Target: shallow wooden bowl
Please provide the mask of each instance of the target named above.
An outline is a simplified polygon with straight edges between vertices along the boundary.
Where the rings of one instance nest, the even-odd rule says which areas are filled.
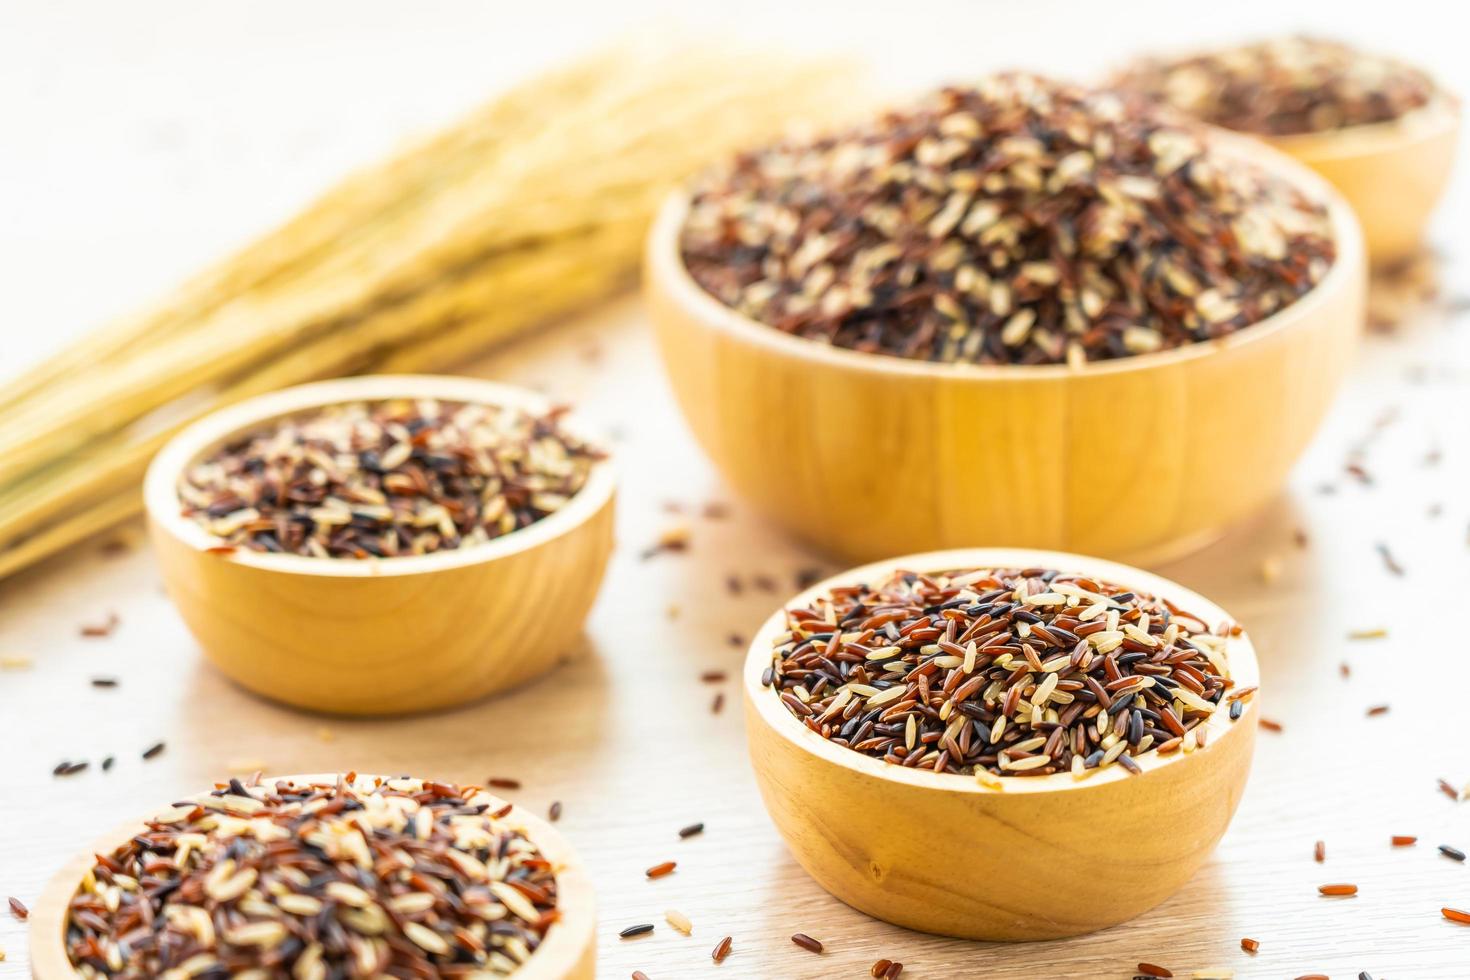
[[[1427,223],[1451,175],[1460,126],[1460,106],[1452,97],[1441,98],[1394,121],[1349,127],[1328,132],[1268,138],[1268,142],[1314,169],[1333,184],[1352,206],[1361,222],[1369,258],[1376,266],[1407,258],[1420,248]]]
[[[230,678],[258,693],[302,708],[344,714],[383,714],[422,711],[469,701],[514,686],[551,668],[571,650],[598,591],[613,541],[614,478],[610,462],[597,463],[583,489],[562,509],[528,527],[485,543],[421,556],[360,560],[337,560],[239,550],[227,555],[208,551],[219,542],[182,512],[175,487],[187,467],[228,440],[282,417],[347,401],[413,397],[517,406],[542,411],[547,402],[529,391],[469,378],[376,375],[308,384],[247,401],[209,416],[180,433],[153,461],[144,484],[150,534],[169,594],[207,656]],[[573,417],[566,426],[582,436]]]
[[[1057,548],[1149,563],[1194,550],[1275,495],[1319,424],[1350,362],[1363,317],[1365,274],[1360,231],[1350,209],[1322,178],[1266,146],[1221,134],[1243,154],[1287,174],[1330,207],[1340,258],[1318,287],[1282,312],[1220,341],[1094,364],[1082,368],[946,365],[851,351],[788,335],[736,313],[700,288],[685,269],[677,243],[689,201],[681,194],[667,201],[647,241],[645,293],[674,391],[693,432],[730,484],[769,518],[806,541],[853,562],[937,548],[988,545]]]
[[[549,928],[541,946],[515,975],[516,980],[591,980],[595,975],[596,900],[587,870],[562,836],[547,823],[516,806],[505,821],[523,832],[554,865],[562,918]],[[69,862],[50,880],[28,919],[32,976],[38,980],[61,980],[78,976],[66,952],[64,934],[68,905],[87,870],[95,864],[95,854],[108,854],[139,831],[145,820],[133,820],[95,842]],[[269,782],[283,779],[295,782],[336,782],[337,773],[270,777]],[[502,805],[507,802],[488,795],[484,797]]]
[[[1135,917],[1169,898],[1194,874],[1223,835],[1242,795],[1251,761],[1258,711],[1252,697],[1234,723],[1223,710],[1209,720],[1207,745],[1192,752],[1139,756],[1140,776],[1115,765],[1079,780],[1068,773],[1039,777],[1003,777],[999,791],[981,785],[971,776],[917,772],[833,744],[803,726],[760,679],[771,658],[772,638],[786,629],[782,612],[769,618],[751,644],[743,674],[745,714],[751,761],[766,808],[799,864],[831,894],[864,913],[907,928],[969,939],[1010,941],[1051,939],[1091,932]],[[1215,604],[1159,576],[1110,562],[1053,552],[1001,549],[971,549],[909,556],[843,572],[790,601],[801,605],[832,586],[870,581],[896,569],[928,571],[975,567],[1043,567],[1079,572],[1167,598],[1214,626],[1231,618]],[[1239,688],[1258,684],[1258,666],[1250,639],[1242,633],[1227,644],[1230,673]]]

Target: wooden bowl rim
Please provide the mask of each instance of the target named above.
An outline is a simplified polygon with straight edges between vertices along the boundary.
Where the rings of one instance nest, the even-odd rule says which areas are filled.
[[[1438,92],[1429,102],[1397,118],[1376,123],[1360,124],[1319,132],[1279,135],[1262,134],[1258,138],[1275,148],[1299,159],[1315,162],[1374,156],[1389,153],[1437,138],[1460,127],[1460,100],[1444,92]]]
[[[1214,745],[1255,723],[1258,694],[1246,700],[1240,718],[1231,722],[1226,711],[1216,711],[1205,725],[1209,733],[1207,746],[1189,753],[1177,751],[1164,756],[1152,751],[1136,758],[1142,772],[1136,776],[1117,764],[1078,780],[1067,771],[1039,777],[1000,777],[1003,789],[988,787],[970,775],[922,772],[894,765],[831,742],[802,725],[760,680],[769,663],[773,636],[785,631],[785,609],[806,603],[835,586],[853,584],[898,570],[931,571],[960,568],[1037,567],[1080,573],[1169,599],[1185,610],[1204,617],[1208,626],[1237,621],[1214,602],[1161,576],[1120,563],[1065,552],[1011,548],[968,548],[928,552],[875,562],[838,573],[788,600],[764,622],[749,645],[743,676],[745,697],[765,725],[792,745],[823,763],[843,767],[861,776],[898,783],[918,789],[969,795],[1011,795],[1089,792],[1118,781],[1147,779],[1151,773],[1210,752]],[[1230,676],[1239,688],[1260,686],[1259,663],[1248,633],[1226,638]]]
[[[1280,311],[1217,340],[1196,342],[1172,349],[1088,363],[1077,369],[1064,364],[1024,365],[984,365],[938,363],[885,354],[865,353],[793,336],[735,311],[697,285],[682,260],[678,239],[691,203],[688,189],[676,189],[664,201],[648,235],[645,252],[646,280],[690,317],[735,339],[767,348],[772,353],[836,369],[956,382],[972,381],[1039,382],[1159,369],[1250,345],[1315,318],[1342,291],[1362,286],[1365,265],[1363,233],[1354,211],[1337,189],[1300,161],[1262,141],[1212,127],[1211,139],[1229,154],[1260,165],[1285,177],[1326,207],[1338,253],[1332,267],[1313,289]]]
[[[515,976],[527,980],[560,980],[575,966],[593,935],[596,920],[595,897],[589,874],[568,841],[549,824],[515,804],[504,822],[524,833],[557,868],[558,907],[563,917],[549,928],[541,945]],[[66,862],[47,884],[29,917],[28,935],[31,947],[32,975],[43,980],[77,974],[63,943],[68,904],[86,871],[95,864],[95,854],[108,853],[138,832],[147,817],[131,820],[93,842],[89,849]],[[336,783],[337,772],[263,777],[262,782],[288,781]],[[358,773],[358,779],[419,778]],[[481,796],[503,804],[508,802],[481,787]]]
[[[180,511],[177,483],[183,471],[207,452],[234,437],[281,418],[340,403],[405,398],[424,398],[515,407],[541,413],[552,407],[552,400],[528,389],[471,377],[403,374],[358,376],[308,383],[257,396],[204,416],[175,435],[151,461],[144,482],[145,507],[151,521],[189,548],[202,553],[222,542]],[[502,559],[537,547],[583,526],[612,500],[617,479],[610,455],[592,466],[586,484],[559,510],[526,527],[486,542],[422,555],[353,560],[260,552],[244,548],[216,556],[220,560],[281,573],[342,578],[372,578],[433,573]],[[592,438],[574,412],[561,417],[566,430],[606,451],[603,440]]]

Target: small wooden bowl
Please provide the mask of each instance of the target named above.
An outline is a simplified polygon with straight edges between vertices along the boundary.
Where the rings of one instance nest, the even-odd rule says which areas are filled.
[[[1369,258],[1376,266],[1405,258],[1419,249],[1432,211],[1450,179],[1460,127],[1459,101],[1443,95],[1437,100],[1394,121],[1354,126],[1328,132],[1266,138],[1270,144],[1307,165],[1331,182],[1351,205],[1361,222]]]
[[[1153,563],[1196,549],[1274,496],[1320,423],[1350,363],[1363,319],[1365,269],[1360,231],[1348,205],[1320,177],[1267,146],[1221,133],[1238,154],[1286,175],[1329,206],[1339,254],[1332,270],[1314,290],[1274,316],[1221,340],[1070,369],[1065,366],[985,366],[938,364],[838,348],[789,335],[736,313],[698,286],[684,267],[678,243],[689,200],[680,194],[667,201],[647,241],[644,289],[674,391],[697,438],[731,485],[769,518],[808,542],[853,562],[937,548],[984,544],[1055,548]]]
[[[515,975],[518,980],[591,980],[595,975],[595,896],[587,871],[567,842],[553,827],[517,806],[505,820],[525,834],[557,869],[558,907],[564,915],[549,929],[540,947]],[[108,854],[141,830],[142,818],[123,825],[71,860],[50,880],[28,918],[32,977],[38,980],[68,980],[77,976],[64,944],[68,905],[87,870],[95,864],[95,854]],[[301,782],[335,782],[337,774],[310,774],[270,778]],[[503,806],[506,801],[488,796]]]
[[[152,462],[144,485],[150,534],[168,592],[207,656],[229,677],[251,690],[298,707],[353,715],[415,712],[454,705],[509,688],[550,669],[570,648],[596,597],[613,543],[614,477],[610,462],[597,463],[584,486],[564,508],[525,528],[482,544],[420,556],[359,560],[337,560],[239,550],[227,555],[208,551],[220,542],[182,512],[175,487],[186,468],[230,439],[287,416],[343,402],[418,397],[546,410],[546,400],[521,389],[469,378],[416,376],[373,376],[309,384],[249,400],[202,419],[175,437]],[[573,418],[565,425],[582,436]]]
[[[1252,697],[1236,722],[1222,710],[1209,720],[1207,745],[1190,753],[1139,755],[1140,776],[1116,765],[1078,780],[1070,774],[1002,778],[1003,789],[986,788],[973,777],[908,770],[829,742],[804,727],[760,680],[771,659],[772,638],[786,629],[782,611],[770,617],[751,644],[744,670],[745,717],[752,764],[768,812],[799,863],[832,895],[864,913],[906,928],[969,939],[1011,941],[1068,937],[1104,928],[1137,916],[1169,898],[1196,872],[1224,833],[1244,790],[1251,760],[1258,712]],[[898,568],[921,571],[977,567],[1042,567],[1081,572],[1168,598],[1213,626],[1230,618],[1220,607],[1166,579],[1126,566],[1068,554],[1027,550],[971,549],[910,556],[847,571],[795,597],[789,605],[803,604],[835,585],[870,581]],[[1251,641],[1242,633],[1227,645],[1231,676],[1241,688],[1258,684],[1258,667]]]

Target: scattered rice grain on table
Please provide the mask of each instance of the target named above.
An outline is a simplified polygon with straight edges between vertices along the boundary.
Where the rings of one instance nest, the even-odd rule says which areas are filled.
[[[87,638],[104,638],[110,636],[117,629],[121,621],[118,613],[110,611],[101,622],[83,624],[79,629],[80,636]]]

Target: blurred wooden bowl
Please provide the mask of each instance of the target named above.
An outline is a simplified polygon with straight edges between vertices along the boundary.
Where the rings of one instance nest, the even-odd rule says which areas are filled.
[[[1445,96],[1394,121],[1353,126],[1326,132],[1267,138],[1269,143],[1315,170],[1333,184],[1353,208],[1362,226],[1368,255],[1374,265],[1388,264],[1411,256],[1420,248],[1429,219],[1451,176],[1460,127],[1460,108],[1457,100]]]
[[[1219,341],[1072,368],[940,364],[842,349],[789,335],[737,313],[696,285],[683,264],[678,241],[689,203],[682,193],[667,201],[647,240],[644,292],[673,388],[692,431],[730,484],[768,518],[811,544],[853,562],[937,548],[982,544],[1056,548],[1152,563],[1196,549],[1274,496],[1316,430],[1351,361],[1363,319],[1365,268],[1360,231],[1349,207],[1319,176],[1261,143],[1225,136],[1239,153],[1284,174],[1328,205],[1339,252],[1335,265],[1318,286],[1287,309]]]
[[[540,947],[515,975],[518,980],[591,980],[595,975],[595,938],[596,904],[590,878],[583,864],[562,836],[547,823],[516,806],[504,820],[526,835],[554,866],[562,917],[548,930]],[[70,960],[64,940],[69,903],[86,872],[96,864],[95,855],[110,853],[144,828],[145,818],[131,821],[98,840],[71,860],[50,880],[28,919],[32,977],[38,980],[72,980],[78,975]],[[269,783],[282,779],[297,783],[336,782],[337,773],[270,777]],[[484,798],[503,806],[507,802],[484,793]]]
[[[1194,874],[1223,836],[1243,792],[1252,756],[1258,710],[1252,697],[1236,722],[1219,710],[1207,723],[1207,745],[1192,752],[1138,755],[1140,776],[1114,765],[1079,780],[1067,772],[1041,777],[1002,777],[999,791],[982,785],[972,776],[923,772],[892,765],[828,741],[801,724],[760,678],[771,662],[772,638],[786,629],[783,612],[776,612],[753,639],[743,672],[745,715],[751,761],[764,802],[778,830],[801,866],[830,894],[866,914],[906,928],[968,939],[1010,941],[1061,938],[1098,930],[1138,916],[1169,898]],[[1232,619],[1220,607],[1168,580],[1133,568],[1075,555],[1026,550],[971,549],[907,556],[844,572],[791,600],[787,606],[802,605],[834,586],[872,581],[896,569],[923,571],[994,567],[1044,567],[1085,574],[1167,598],[1211,625]],[[1240,688],[1259,684],[1259,670],[1251,641],[1242,633],[1226,646],[1230,674]]]
[[[547,401],[532,392],[476,379],[404,375],[349,378],[304,385],[243,402],[200,420],[173,439],[152,462],[144,485],[150,535],[167,591],[208,658],[234,681],[267,697],[310,710],[354,715],[417,712],[467,702],[516,685],[550,669],[576,646],[581,626],[596,597],[613,543],[614,475],[608,460],[595,465],[586,484],[566,506],[532,525],[484,543],[420,556],[351,560],[255,552],[211,553],[219,541],[181,511],[176,485],[189,466],[224,443],[281,418],[344,402],[416,397],[546,410]],[[574,417],[566,418],[566,428],[585,438]]]

